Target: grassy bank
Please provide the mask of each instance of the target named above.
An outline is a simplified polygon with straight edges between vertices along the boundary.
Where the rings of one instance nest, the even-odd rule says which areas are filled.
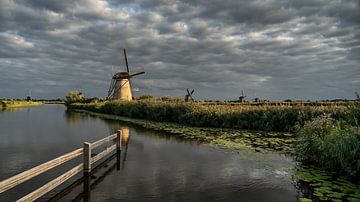
[[[9,100],[4,100],[2,101],[1,102],[0,107],[3,108],[9,108],[18,107],[35,106],[39,106],[44,104],[43,102],[33,101],[18,100],[14,100],[8,101]]]
[[[133,118],[144,119],[159,122],[175,123],[194,127],[217,128],[230,131],[224,136],[217,132],[213,132],[202,129],[205,133],[195,132],[197,128],[192,128],[191,131],[181,132],[185,136],[202,141],[220,144],[235,148],[240,144],[246,143],[255,148],[262,148],[265,144],[275,148],[282,148],[282,144],[289,146],[295,146],[294,154],[298,160],[306,164],[311,164],[331,171],[336,172],[357,178],[360,174],[360,134],[359,130],[360,114],[360,103],[352,103],[352,107],[346,106],[262,106],[240,105],[212,105],[197,103],[170,102],[151,100],[140,100],[131,102],[111,102],[89,103],[85,104],[75,103],[68,105],[68,110],[85,110],[98,113],[116,115]],[[268,133],[259,133],[256,135],[250,133],[246,135],[236,132],[236,129],[245,129],[263,131],[297,131],[297,135],[295,139],[296,144],[292,144],[294,138],[290,135],[282,139],[270,140],[266,139]],[[286,149],[286,151],[292,151],[292,149]],[[178,131],[172,129],[169,131]],[[251,137],[259,137],[254,139]],[[248,138],[248,142],[244,141]]]
[[[81,110],[75,110],[76,112],[89,114],[107,119],[117,120],[144,127],[145,128],[164,132],[169,135],[178,137],[182,139],[193,140],[200,142],[231,149],[249,149],[253,151],[263,152],[276,151],[288,154],[292,152],[293,144],[293,135],[289,133],[251,131],[232,129],[217,128],[199,127],[190,127],[175,123],[169,123],[130,118],[121,116],[98,113]]]
[[[312,120],[313,118],[318,117],[325,113],[331,114],[331,117],[337,120],[345,119],[345,107],[341,106],[335,106],[331,107],[325,106],[312,107],[286,106],[261,106],[239,105],[210,105],[198,103],[170,102],[147,100],[139,100],[141,101],[123,102],[112,102],[90,103],[86,104],[74,103],[69,105],[67,109],[82,109],[102,113],[157,121],[164,122],[172,122],[190,126],[205,127],[231,128],[242,129],[268,131],[292,131],[295,127],[304,125],[306,121]]]

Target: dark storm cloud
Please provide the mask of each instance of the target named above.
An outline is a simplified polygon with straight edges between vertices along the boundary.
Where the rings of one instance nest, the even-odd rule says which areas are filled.
[[[36,97],[60,97],[70,90],[77,89],[84,91],[88,96],[105,96],[112,74],[124,68],[122,48],[127,47],[130,66],[132,70],[145,70],[146,74],[133,79],[133,85],[140,90],[137,94],[150,93],[159,96],[183,96],[185,88],[196,88],[195,97],[203,99],[236,99],[243,88],[250,98],[257,97],[278,100],[287,98],[302,99],[353,98],[353,91],[360,91],[360,1],[322,0],[267,0],[177,1],[173,0],[151,1],[142,0],[124,1],[98,1],[84,0],[70,1],[40,0],[27,1],[23,0],[0,0],[0,87],[0,97],[24,97],[30,89]]]

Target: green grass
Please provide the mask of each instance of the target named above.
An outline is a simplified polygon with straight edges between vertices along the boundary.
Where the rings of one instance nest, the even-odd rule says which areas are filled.
[[[341,121],[336,121],[327,115],[317,118],[312,121],[307,122],[304,126],[297,134],[296,148],[295,153],[298,159],[302,162],[318,166],[331,171],[336,171],[347,175],[351,177],[360,177],[360,127],[357,125],[353,126],[349,125],[349,122]]]
[[[302,126],[307,121],[320,116],[325,113],[331,114],[334,119],[344,119],[345,115],[345,107],[339,106],[325,106],[321,107],[299,106],[260,106],[238,105],[211,105],[200,103],[170,102],[154,100],[142,100],[138,101],[127,102],[121,101],[113,101],[83,104],[79,103],[69,104],[68,109],[83,109],[96,112],[124,116],[134,118],[138,118],[163,122],[172,122],[190,126],[228,128],[255,130],[268,131],[293,131],[296,126]]]
[[[17,100],[13,100],[9,101],[7,100],[3,100],[2,102],[1,100],[1,104],[0,107],[5,108],[21,107],[32,106],[39,106],[44,104],[43,102],[33,101]]]

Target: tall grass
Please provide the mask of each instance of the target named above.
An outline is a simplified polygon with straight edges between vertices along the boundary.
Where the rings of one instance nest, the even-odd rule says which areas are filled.
[[[310,163],[333,171],[339,171],[353,177],[360,177],[360,128],[357,126],[350,126],[345,122],[336,121],[327,115],[316,118],[312,121],[307,122],[301,130],[297,134],[296,148],[295,152],[299,160],[306,163]]]
[[[168,102],[152,100],[142,100],[138,101],[127,102],[123,101],[112,101],[94,104],[83,104],[77,103],[69,105],[67,109],[83,109],[97,112],[117,115],[135,118],[139,118],[157,121],[172,122],[193,126],[233,128],[269,131],[292,131],[296,125],[302,126],[308,121],[325,113],[330,113],[334,119],[343,119],[345,115],[344,107],[304,107],[282,106],[263,106],[223,105],[205,105],[197,103],[173,102]]]

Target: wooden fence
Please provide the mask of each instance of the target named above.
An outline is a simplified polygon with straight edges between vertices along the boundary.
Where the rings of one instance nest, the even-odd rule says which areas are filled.
[[[0,182],[0,194],[22,183],[31,179],[36,176],[65,163],[80,156],[83,156],[83,163],[80,164],[72,168],[56,178],[46,184],[23,197],[17,201],[34,201],[65,182],[74,176],[82,171],[85,178],[88,178],[92,170],[92,164],[93,164],[109,154],[110,153],[115,150],[119,155],[121,150],[121,132],[119,129],[116,134],[113,134],[95,142],[91,143],[86,142],[83,144],[83,148],[80,148],[37,166]],[[113,143],[107,147],[102,151],[96,155],[92,157],[92,150],[93,150],[109,142]]]

